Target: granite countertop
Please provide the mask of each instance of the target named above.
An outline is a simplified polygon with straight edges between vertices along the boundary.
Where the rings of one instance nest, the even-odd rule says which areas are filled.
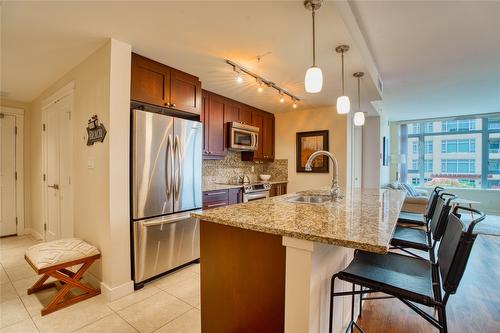
[[[202,189],[203,192],[209,191],[224,190],[238,188],[242,188],[244,184],[231,184],[213,183],[209,183],[207,184],[203,184]],[[261,181],[262,183],[277,184],[288,183],[288,180],[275,180],[271,181]]]
[[[404,191],[385,189],[354,189],[350,192],[346,193],[344,198],[319,204],[291,203],[285,200],[296,193],[203,211],[192,215],[206,221],[262,232],[363,250],[378,253],[387,253],[389,246],[405,196]]]

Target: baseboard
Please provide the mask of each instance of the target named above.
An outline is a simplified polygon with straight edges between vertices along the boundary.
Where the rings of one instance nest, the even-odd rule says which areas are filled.
[[[134,292],[134,284],[132,280],[113,288],[111,288],[103,282],[100,283],[101,291],[101,292],[106,298],[108,302],[110,302],[132,293]]]
[[[37,240],[43,240],[43,235],[37,231],[31,228],[25,228],[25,234],[30,234],[31,236]]]

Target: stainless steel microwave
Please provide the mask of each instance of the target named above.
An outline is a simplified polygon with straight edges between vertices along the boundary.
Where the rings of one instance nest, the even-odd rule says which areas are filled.
[[[258,140],[259,128],[252,126],[236,122],[231,122],[229,128],[229,148],[233,150],[244,151],[253,151],[257,150],[258,144]]]

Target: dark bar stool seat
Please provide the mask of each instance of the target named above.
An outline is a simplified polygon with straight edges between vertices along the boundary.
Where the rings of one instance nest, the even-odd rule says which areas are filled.
[[[430,196],[429,200],[426,206],[426,209],[424,214],[408,212],[402,212],[401,211],[397,222],[405,225],[416,226],[425,226],[433,214],[439,192],[443,191],[445,189],[438,186],[433,189]]]
[[[447,193],[441,193],[435,195],[436,201],[432,216],[429,221],[430,227],[425,230],[420,229],[397,226],[396,227],[391,243],[392,246],[409,254],[416,257],[421,257],[407,250],[408,248],[420,250],[428,252],[431,260],[434,262],[434,250],[437,243],[442,237],[448,218],[449,213],[452,207],[451,201],[457,197],[453,194]]]

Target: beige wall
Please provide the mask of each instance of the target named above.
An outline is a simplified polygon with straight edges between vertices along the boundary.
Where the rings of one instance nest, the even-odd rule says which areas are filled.
[[[70,82],[74,82],[73,129],[73,153],[74,235],[99,247],[102,253],[102,260],[92,266],[91,272],[110,289],[130,281],[128,183],[128,147],[130,88],[130,60],[131,46],[112,39],[104,45],[47,89],[32,103],[31,159],[32,226],[38,233],[43,233],[42,205],[42,152],[41,148],[42,126],[42,102]],[[95,113],[108,130],[108,134],[103,143],[98,143],[88,147],[85,140],[87,120]],[[94,161],[94,169],[87,168],[88,161]],[[111,143],[116,151],[110,154]],[[109,162],[112,155],[114,162]],[[110,202],[114,202],[111,210]]]
[[[23,148],[24,152],[24,168],[23,172],[24,174],[24,212],[25,228],[28,233],[31,226],[31,194],[30,188],[31,184],[30,163],[30,150],[31,142],[30,138],[31,132],[31,128],[30,124],[31,118],[30,108],[29,104],[3,98],[0,101],[0,105],[6,107],[10,107],[22,109],[24,110],[24,135],[23,140],[24,144]]]
[[[362,188],[380,188],[380,178],[382,165],[381,154],[382,150],[381,147],[380,117],[376,116],[366,117],[365,123],[362,129],[362,184]]]
[[[300,109],[284,113],[276,114],[276,148],[275,157],[278,159],[288,159],[288,192],[294,192],[302,190],[324,187],[329,187],[331,183],[333,168],[330,163],[330,174],[310,173],[296,173],[296,132],[323,130],[329,130],[329,149],[337,158],[339,165],[339,185],[345,190],[346,184],[347,142],[347,120],[346,116],[338,115],[334,106],[314,109],[304,110]]]

